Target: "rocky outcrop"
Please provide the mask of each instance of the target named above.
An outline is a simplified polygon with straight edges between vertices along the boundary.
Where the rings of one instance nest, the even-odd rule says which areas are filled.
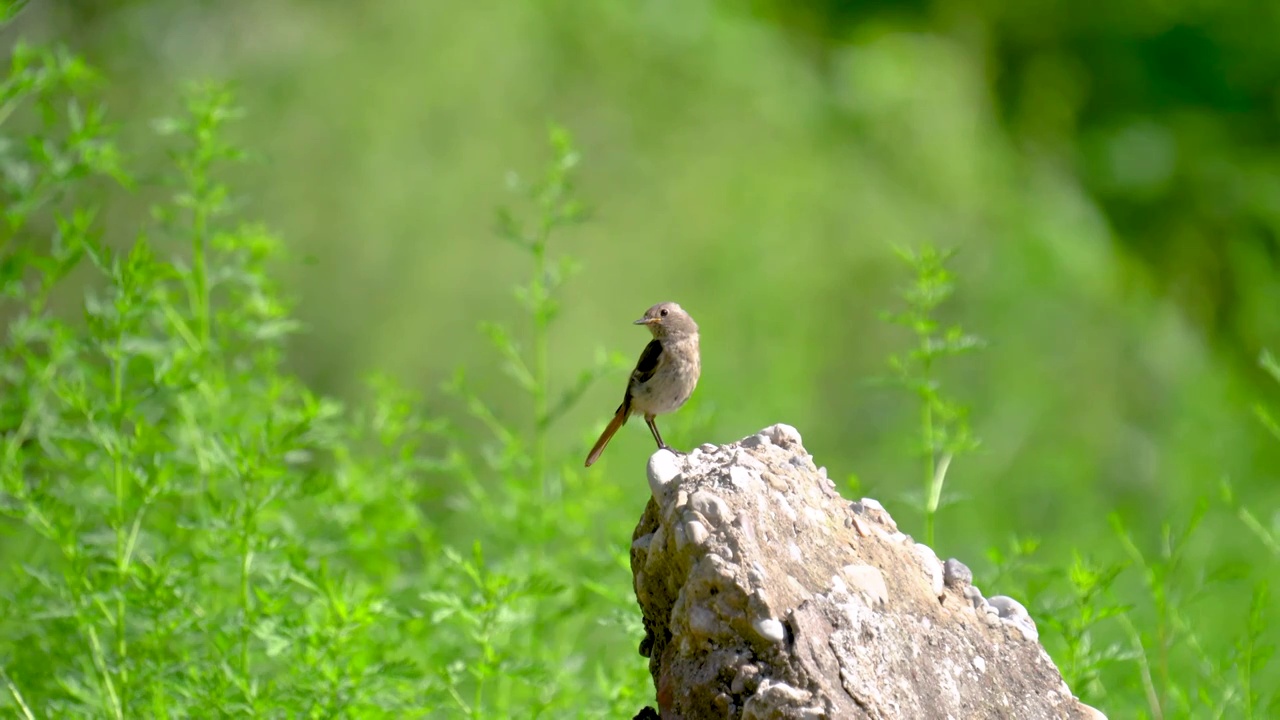
[[[847,501],[804,449],[794,427],[776,425],[728,446],[705,445],[685,455],[659,450],[647,465],[652,497],[633,535],[631,566],[646,633],[639,652],[649,658],[659,709],[646,708],[636,717],[703,718],[1054,719],[1105,717],[1077,700],[1038,641],[1034,622],[1019,602],[1007,597],[982,598],[967,567],[955,559],[941,563],[932,550],[899,531],[890,515],[874,500]]]

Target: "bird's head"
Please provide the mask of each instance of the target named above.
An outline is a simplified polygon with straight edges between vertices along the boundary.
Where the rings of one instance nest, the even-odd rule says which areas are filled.
[[[688,313],[678,304],[674,302],[663,302],[652,306],[645,313],[643,317],[635,321],[634,324],[647,326],[655,338],[697,333],[698,327],[696,323]]]

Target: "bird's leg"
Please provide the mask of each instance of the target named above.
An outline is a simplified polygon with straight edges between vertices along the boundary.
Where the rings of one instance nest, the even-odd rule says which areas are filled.
[[[656,425],[655,419],[655,415],[646,413],[645,418],[646,423],[651,431],[659,449],[669,449],[669,447],[663,440]]]

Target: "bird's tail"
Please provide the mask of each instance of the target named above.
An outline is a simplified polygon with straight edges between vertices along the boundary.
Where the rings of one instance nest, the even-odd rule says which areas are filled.
[[[585,461],[585,466],[588,467],[595,463],[613,436],[620,427],[624,425],[630,414],[624,403],[618,409],[613,417],[591,450]]]

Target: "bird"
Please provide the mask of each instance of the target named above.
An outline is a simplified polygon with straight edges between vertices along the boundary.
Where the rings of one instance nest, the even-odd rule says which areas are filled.
[[[643,415],[659,449],[670,449],[662,438],[655,421],[657,415],[671,413],[683,406],[693,393],[700,376],[699,327],[691,316],[676,302],[661,302],[650,307],[634,324],[647,326],[653,338],[646,346],[629,378],[622,402],[586,458],[585,466],[589,467],[596,462],[617,430],[625,424],[632,413]]]

